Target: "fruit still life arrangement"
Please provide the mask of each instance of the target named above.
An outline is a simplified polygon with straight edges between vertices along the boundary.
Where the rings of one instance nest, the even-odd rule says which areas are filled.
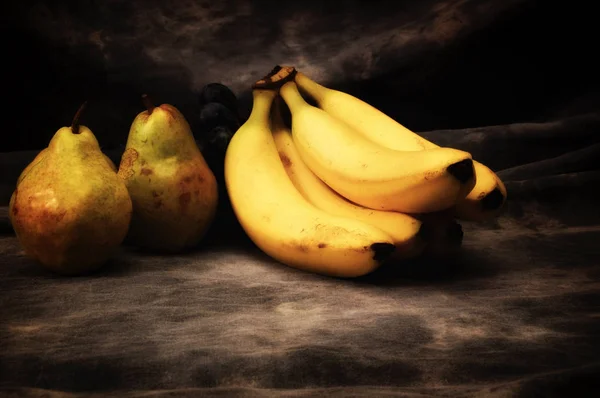
[[[506,188],[494,172],[464,151],[435,145],[365,102],[349,94],[323,86],[292,66],[278,66],[252,85],[251,115],[245,120],[240,119],[235,95],[219,82],[207,85],[201,95],[200,120],[209,137],[198,145],[188,121],[179,110],[170,104],[155,105],[146,94],[142,99],[145,109],[134,118],[118,169],[103,153],[91,130],[79,123],[82,107],[69,127],[60,128],[47,146],[21,173],[9,205],[9,218],[25,253],[50,270],[67,275],[83,274],[101,268],[122,244],[169,254],[196,247],[210,232],[210,227],[219,221],[219,208],[226,200],[241,229],[260,250],[282,264],[301,270],[334,277],[348,278],[366,275],[380,267],[401,267],[409,260],[421,257],[444,258],[452,255],[461,247],[463,232],[459,220],[481,222],[498,216],[507,198]]]

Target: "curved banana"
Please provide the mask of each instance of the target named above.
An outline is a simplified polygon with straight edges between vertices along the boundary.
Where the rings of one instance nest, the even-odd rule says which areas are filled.
[[[253,242],[265,253],[282,263],[295,268],[326,275],[341,277],[354,277],[366,274],[376,269],[395,249],[392,238],[387,234],[373,226],[351,219],[333,216],[311,205],[294,186],[283,167],[274,143],[269,123],[269,114],[276,90],[253,89],[253,105],[250,117],[235,133],[227,149],[225,160],[225,182],[233,209],[242,227]]]
[[[292,133],[294,142],[304,162],[323,181],[341,195],[355,203],[373,209],[411,213],[422,213],[439,211],[453,206],[470,191],[473,185],[473,169],[471,155],[466,152],[449,148],[442,148],[426,151],[398,151],[383,147],[371,141],[341,121],[322,110],[307,103],[301,95],[295,83],[291,81],[281,86],[280,93],[288,106],[292,115]]]
[[[374,107],[359,99],[349,94],[320,85],[298,71],[294,79],[300,90],[315,100],[319,107],[331,115],[347,124],[372,141],[387,148],[404,151],[436,150],[439,146],[421,137]],[[505,186],[495,173],[487,167],[479,162],[473,160],[475,175],[475,185],[471,191],[456,204],[456,216],[461,219],[472,221],[481,221],[497,215],[505,202],[507,195]]]
[[[324,211],[337,216],[352,218],[372,225],[387,233],[393,238],[396,250],[392,257],[396,259],[410,258],[419,255],[423,250],[426,244],[425,237],[427,231],[421,231],[422,223],[416,218],[407,214],[369,209],[355,204],[347,200],[338,194],[317,177],[306,165],[302,160],[294,144],[291,131],[284,123],[280,111],[280,101],[276,100],[273,107],[271,117],[273,138],[281,160],[289,177],[296,188],[310,203]]]

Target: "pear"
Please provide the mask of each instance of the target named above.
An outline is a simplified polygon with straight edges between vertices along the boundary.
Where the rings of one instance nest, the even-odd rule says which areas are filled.
[[[85,107],[85,102],[77,112],[70,127],[62,127],[54,135],[49,143],[23,171],[19,177],[9,205],[9,218],[18,239],[26,254],[38,261],[45,268],[64,275],[74,275],[87,273],[97,270],[108,261],[126,237],[132,213],[132,203],[125,185],[100,149],[97,139],[89,128],[79,124],[79,118]]]
[[[159,252],[177,252],[194,247],[200,243],[214,220],[218,202],[217,179],[207,164],[196,143],[189,124],[181,112],[175,107],[169,104],[155,106],[147,95],[143,95],[142,100],[147,109],[137,115],[131,125],[125,150],[122,156],[118,172],[128,188],[133,204],[133,213],[130,229],[126,242],[143,249]]]
[[[45,148],[38,153],[31,163],[29,163],[20,175],[17,182],[18,185],[25,175],[27,175],[30,169],[37,165],[46,154],[49,148]],[[108,164],[111,169],[116,173],[118,170],[116,166],[112,160],[106,155],[103,152],[102,154],[105,160]]]

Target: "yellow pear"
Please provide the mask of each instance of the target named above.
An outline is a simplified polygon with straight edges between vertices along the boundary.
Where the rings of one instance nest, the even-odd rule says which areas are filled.
[[[27,165],[20,175],[16,183],[19,184],[20,182],[29,171],[32,167],[36,166],[38,162],[40,162],[47,153],[48,149],[49,148],[45,148],[40,151],[32,161],[32,162]],[[108,164],[111,169],[116,173],[118,170],[116,166],[112,160],[108,156],[103,153],[103,157]]]
[[[89,128],[79,124],[79,118],[84,108],[85,102],[77,112],[70,127],[63,127],[56,132],[46,149],[42,150],[20,175],[9,205],[9,217],[18,239],[26,253],[50,270],[63,274],[72,275],[90,272],[102,266],[122,243],[127,233],[132,213],[132,203],[125,185],[100,149],[97,139]]]
[[[137,115],[131,126],[125,150],[122,156],[118,174],[126,184],[133,202],[133,214],[127,242],[144,249],[156,251],[175,252],[198,245],[207,232],[214,219],[218,202],[218,193],[216,179],[197,146],[188,122],[178,109],[168,104],[154,106],[148,96],[144,94],[143,101],[147,109]]]

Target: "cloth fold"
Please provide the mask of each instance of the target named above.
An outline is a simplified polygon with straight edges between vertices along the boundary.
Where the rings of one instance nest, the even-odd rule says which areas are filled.
[[[6,92],[11,93],[13,123],[6,126],[0,162],[0,396],[41,398],[182,397],[433,397],[529,397],[596,396],[600,388],[600,216],[598,212],[600,107],[598,63],[586,40],[596,37],[597,15],[590,9],[530,0],[429,0],[406,2],[349,2],[342,7],[315,1],[274,4],[265,1],[179,2],[87,2],[78,8],[61,2],[11,2],[6,36],[26,40],[7,40],[5,63],[9,70]],[[345,281],[303,272],[279,264],[254,247],[233,217],[223,184],[219,214],[207,240],[193,252],[168,256],[148,255],[123,246],[109,264],[93,276],[66,278],[53,275],[25,256],[9,223],[7,206],[18,176],[60,126],[67,125],[83,99],[91,99],[84,118],[117,166],[132,118],[143,109],[138,96],[147,91],[157,102],[177,104],[201,139],[197,93],[205,83],[221,81],[239,94],[240,114],[249,114],[251,83],[281,62],[295,66],[320,83],[354,94],[437,144],[466,150],[504,179],[509,195],[501,217],[481,224],[463,222],[463,248],[452,258],[427,258],[384,267],[364,277]],[[222,181],[222,160],[213,151],[206,156]]]
[[[280,265],[240,238],[244,234],[220,218],[225,240],[210,241],[193,253],[165,257],[146,255],[124,247],[105,269],[92,276],[65,279],[48,273],[24,255],[8,223],[6,203],[0,209],[0,395],[30,397],[176,397],[383,396],[555,396],[559,392],[598,390],[600,309],[600,221],[596,208],[600,171],[596,162],[600,144],[594,134],[600,123],[599,116],[590,114],[547,122],[425,132],[424,136],[436,143],[470,150],[476,158],[495,167],[509,190],[504,214],[489,223],[462,223],[465,234],[462,251],[455,258],[415,261],[379,270],[363,278],[342,280],[305,273]],[[36,151],[0,155],[8,192],[19,172],[36,155]],[[117,163],[121,153],[108,151]]]

